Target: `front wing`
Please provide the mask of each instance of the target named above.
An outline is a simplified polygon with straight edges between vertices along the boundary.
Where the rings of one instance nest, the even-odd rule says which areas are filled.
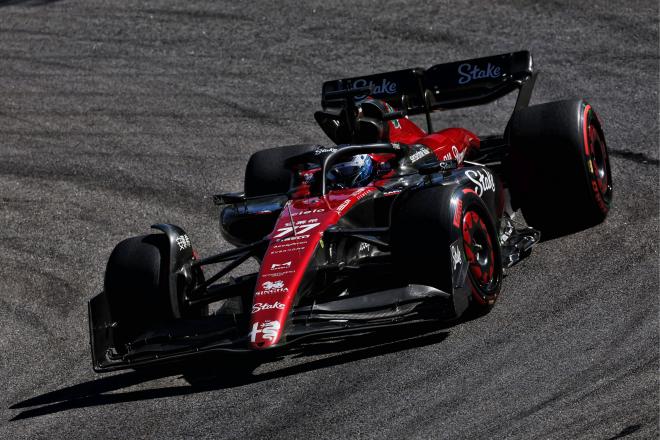
[[[252,353],[258,356],[262,351],[249,348],[252,335],[245,320],[233,315],[217,315],[191,320],[174,320],[166,325],[148,330],[125,347],[119,347],[115,340],[119,324],[112,321],[104,292],[89,300],[89,322],[92,358],[95,372],[103,372],[174,361],[208,352],[227,353]],[[429,286],[411,285],[404,287],[391,289],[353,297],[340,298],[333,301],[294,308],[288,319],[284,337],[281,342],[265,351],[272,352],[302,340],[318,336],[345,336],[404,323],[449,319],[456,315],[457,309],[463,309],[467,304],[455,304],[455,298],[464,298],[463,294],[454,296]]]

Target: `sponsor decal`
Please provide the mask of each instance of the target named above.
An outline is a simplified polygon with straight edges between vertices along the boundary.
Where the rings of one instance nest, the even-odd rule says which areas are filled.
[[[271,254],[283,254],[291,252],[296,252],[305,250],[305,247],[296,247],[294,248],[290,248],[286,249],[276,250],[271,251]]]
[[[295,271],[293,270],[290,270],[286,271],[282,271],[264,274],[260,275],[263,277],[272,277],[276,278],[283,277],[283,276],[295,273]]]
[[[286,239],[284,239],[280,241],[273,245],[271,249],[275,249],[290,248],[293,246],[299,246],[299,243],[295,242],[296,241],[292,242]]]
[[[267,303],[254,303],[252,307],[252,312],[253,314],[261,311],[264,310],[279,309],[280,310],[284,309],[285,305],[277,301],[273,304]]]
[[[282,242],[295,241],[304,240],[310,237],[309,233],[304,235],[299,235],[291,236],[284,238],[279,239],[278,242]]]
[[[430,150],[429,150],[424,147],[422,147],[409,157],[412,162],[415,162],[426,156],[430,154]]]
[[[453,270],[455,271],[457,267],[461,262],[461,254],[459,249],[457,245],[452,245],[451,248],[451,254]]]
[[[296,227],[302,225],[314,223],[318,223],[319,221],[318,219],[314,218],[313,219],[299,220],[294,222],[294,224]],[[284,223],[284,226],[291,226],[292,224],[291,222],[288,222]]]
[[[368,194],[367,189],[368,188],[360,188],[357,192],[353,194],[354,198],[355,196],[357,200],[361,200],[363,198]]]
[[[454,214],[453,225],[458,228],[460,227],[461,218],[462,212],[462,199],[458,199],[456,203],[456,209]]]
[[[340,204],[337,208],[337,212],[340,213],[350,204],[350,199],[346,199],[345,201]]]
[[[283,293],[288,292],[288,287],[285,287],[284,283],[281,279],[276,281],[266,281],[262,283],[262,290],[255,291],[255,295],[265,295],[279,293]]]
[[[290,214],[293,217],[304,215],[315,214],[322,213],[326,211],[325,209],[316,208],[316,209],[307,210],[294,212]]]
[[[463,162],[466,152],[466,150],[459,152],[458,148],[454,145],[453,147],[452,145],[452,153],[454,157],[457,161],[459,163]]]
[[[466,63],[464,63],[458,66],[458,72],[459,76],[458,83],[462,85],[467,84],[477,79],[496,78],[502,76],[502,69],[498,66],[488,63],[484,69],[477,67],[479,66]]]
[[[453,160],[447,160],[439,162],[439,168],[442,170],[449,170],[457,168],[458,164],[457,161]]]
[[[401,125],[398,119],[394,119],[390,121],[392,125],[395,129],[401,129]],[[386,106],[387,111],[391,113],[394,112],[394,108],[393,108],[387,103],[385,103],[385,108]]]
[[[353,82],[353,88],[358,88],[367,87],[371,88],[371,94],[376,95],[381,94],[392,95],[397,93],[397,84],[385,78],[383,78],[380,84],[376,84],[372,81],[367,82],[367,80],[363,79],[358,79]],[[368,95],[355,96],[355,100],[361,100],[366,99]]]
[[[302,177],[304,185],[305,184],[310,184],[314,179],[314,173],[309,172],[305,172]]]
[[[465,281],[467,276],[468,266],[466,263],[462,248],[463,244],[462,240],[457,240],[450,245],[450,250],[452,269],[452,278],[454,287],[459,288],[465,285]]]
[[[263,289],[268,290],[281,289],[284,287],[284,283],[281,279],[277,281],[267,281],[263,283],[262,284]]]
[[[399,194],[403,191],[401,190],[390,190],[392,191],[387,191],[382,194],[385,196],[390,196],[394,195]]]
[[[448,153],[446,154],[442,157],[443,162],[444,161],[453,159],[452,158],[452,153]]]
[[[365,253],[369,253],[371,246],[369,243],[362,242],[359,246],[358,253],[361,254]]]
[[[476,185],[474,189],[477,195],[481,197],[485,191],[495,191],[495,186],[494,179],[491,173],[483,169],[479,169],[475,170],[467,170],[465,174],[472,182]]]
[[[180,251],[188,248],[191,247],[191,243],[187,234],[185,234],[177,237],[175,240],[178,246]]]
[[[359,189],[348,198],[341,203],[336,209],[336,213],[341,213],[351,202],[351,198],[354,197],[356,201],[361,199],[365,197],[368,193],[368,188],[364,187]]]
[[[275,320],[267,320],[261,323],[255,322],[250,333],[250,338],[251,342],[255,342],[257,334],[261,334],[263,338],[269,341],[274,341],[278,334],[281,326],[279,321]]]
[[[287,269],[291,267],[291,261],[288,261],[284,263],[274,263],[272,264],[270,269],[273,270],[283,269]]]
[[[332,153],[336,151],[338,149],[334,148],[330,148],[324,147],[323,148],[319,148],[315,150],[314,151],[314,155],[320,155],[326,153]]]

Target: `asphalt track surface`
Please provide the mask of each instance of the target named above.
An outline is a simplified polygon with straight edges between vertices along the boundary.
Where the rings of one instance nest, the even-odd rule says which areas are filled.
[[[423,2],[295,2],[35,1],[0,1],[0,263],[0,438],[523,438],[658,438],[658,346],[658,3],[653,1],[559,3],[555,1]],[[604,120],[615,184],[615,204],[607,221],[598,227],[540,245],[529,259],[508,273],[500,301],[490,315],[448,328],[424,327],[296,351],[280,361],[263,365],[246,377],[228,375],[213,364],[186,379],[179,371],[123,372],[100,376],[91,371],[85,302],[102,288],[104,265],[113,245],[125,237],[147,232],[150,224],[160,221],[183,225],[203,256],[228,247],[220,238],[210,195],[242,188],[242,171],[250,154],[260,148],[303,142],[327,142],[311,115],[319,106],[321,81],[339,77],[450,61],[526,48],[531,49],[541,74],[531,103],[581,96],[589,99]],[[437,125],[461,125],[483,135],[503,130],[512,100],[483,108],[457,111],[436,116]],[[555,156],[559,178],[563,161]]]

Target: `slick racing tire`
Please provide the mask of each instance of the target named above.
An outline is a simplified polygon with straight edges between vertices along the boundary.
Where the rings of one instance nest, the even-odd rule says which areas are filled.
[[[564,235],[594,226],[602,222],[608,214],[612,200],[612,181],[609,157],[601,124],[593,108],[583,100],[568,100],[548,103],[525,108],[514,113],[507,129],[507,135],[511,150],[508,172],[514,204],[520,207],[528,224],[542,232],[542,237],[551,238]]]
[[[245,173],[244,188],[246,196],[251,197],[275,194],[281,194],[285,193],[290,189],[291,179],[291,172],[285,165],[285,161],[291,158],[317,149],[318,145],[292,145],[272,148],[259,151],[252,154],[247,164]]]
[[[207,315],[207,307],[191,310],[173,310],[169,286],[169,244],[166,234],[150,234],[125,239],[115,247],[106,266],[104,285],[112,318],[116,322],[120,343],[128,342],[142,331],[175,318],[181,318],[182,313],[191,318]]]
[[[473,192],[456,191],[443,187],[433,187],[401,194],[392,212],[391,233],[392,253],[395,263],[407,277],[409,283],[429,285],[449,293],[455,293],[456,253],[452,259],[452,250],[461,252],[461,260],[467,264],[467,274],[464,280],[470,293],[468,312],[479,314],[487,313],[494,305],[500,292],[503,274],[499,242],[492,216],[483,201]]]

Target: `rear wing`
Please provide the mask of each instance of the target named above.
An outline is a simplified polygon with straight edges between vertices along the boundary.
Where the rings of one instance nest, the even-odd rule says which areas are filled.
[[[337,99],[333,99],[333,92],[349,89],[370,88],[371,93],[355,96],[354,99],[359,102],[368,96],[383,100],[397,109],[401,109],[410,115],[426,113],[430,123],[429,113],[434,110],[458,108],[485,104],[493,101],[515,90],[519,90],[516,109],[526,107],[529,103],[535,78],[531,54],[527,50],[510,53],[449,63],[435,65],[427,69],[415,68],[364,76],[328,81],[323,84],[322,93],[322,104],[324,108],[342,105]]]

